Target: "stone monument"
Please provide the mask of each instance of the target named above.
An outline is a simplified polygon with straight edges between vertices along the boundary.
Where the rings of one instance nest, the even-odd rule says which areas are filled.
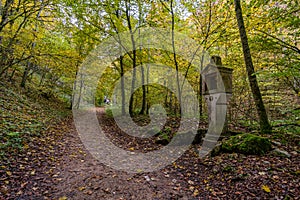
[[[209,129],[203,141],[202,149],[199,154],[202,155],[206,154],[214,148],[219,138],[221,133],[225,133],[227,130],[227,121],[226,116],[228,103],[232,94],[232,73],[233,69],[227,68],[222,65],[221,58],[218,56],[212,56],[210,64],[207,65],[202,72],[203,82],[204,88],[203,86],[204,91],[203,92],[208,108]]]

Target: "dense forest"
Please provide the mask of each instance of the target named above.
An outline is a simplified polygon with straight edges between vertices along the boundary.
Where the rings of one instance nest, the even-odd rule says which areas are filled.
[[[299,188],[300,100],[300,2],[296,0],[245,0],[197,0],[191,1],[169,0],[77,0],[0,0],[0,121],[0,199],[185,199],[232,198],[298,199],[300,194]],[[133,153],[163,149],[178,136],[177,132],[187,133],[191,128],[195,133],[185,153],[157,171],[135,171],[138,175],[117,171],[101,164],[101,158],[96,159],[82,136],[82,130],[77,123],[78,113],[89,112],[88,108],[94,108],[100,124],[108,137],[117,146]],[[217,80],[222,80],[222,93],[226,93],[224,122],[213,131],[222,132],[216,140],[210,153],[204,157],[198,155],[207,140],[205,134],[210,131],[214,109],[208,103],[213,95],[207,93],[218,85]],[[150,127],[151,137],[145,138],[134,135],[136,125]],[[208,81],[206,72],[211,65],[219,70],[214,81]],[[191,125],[195,118],[197,127],[189,126],[179,129],[186,119]],[[230,71],[228,79],[223,77],[222,70]],[[152,125],[154,117],[159,125]],[[122,181],[129,181],[125,187]],[[159,114],[155,115],[155,110],[159,110]],[[219,111],[215,111],[218,119]]]

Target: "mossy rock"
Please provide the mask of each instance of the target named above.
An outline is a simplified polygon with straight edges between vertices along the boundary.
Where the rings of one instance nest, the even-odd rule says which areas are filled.
[[[223,142],[222,147],[222,151],[225,152],[233,152],[245,154],[257,155],[261,155],[266,153],[271,150],[271,143],[268,138],[266,138],[259,136],[247,133],[243,134],[240,134],[235,136],[231,136],[227,141]]]

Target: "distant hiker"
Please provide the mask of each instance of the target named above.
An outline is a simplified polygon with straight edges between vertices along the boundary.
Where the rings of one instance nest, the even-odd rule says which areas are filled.
[[[104,103],[109,104],[110,101],[107,97],[106,95],[104,98]]]

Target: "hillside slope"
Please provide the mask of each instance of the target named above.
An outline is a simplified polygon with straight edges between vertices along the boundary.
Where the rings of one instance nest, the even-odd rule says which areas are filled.
[[[7,153],[10,155],[17,153],[25,147],[26,148],[28,142],[32,140],[35,137],[41,136],[42,132],[48,128],[50,124],[56,122],[70,114],[70,112],[67,108],[66,104],[54,98],[46,99],[38,95],[38,92],[30,88],[30,90],[17,87],[17,86],[8,82],[0,82],[0,111],[1,115],[0,134],[0,155],[2,159],[5,159]],[[28,91],[30,91],[30,96]]]

